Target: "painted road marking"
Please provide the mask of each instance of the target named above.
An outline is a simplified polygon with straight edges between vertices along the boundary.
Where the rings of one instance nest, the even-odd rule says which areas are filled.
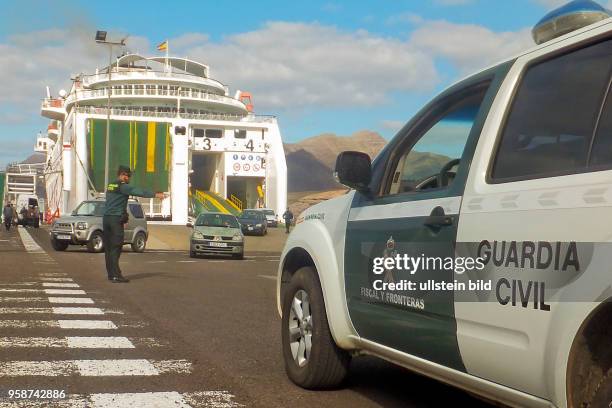
[[[0,328],[21,328],[25,329],[34,328],[50,328],[73,329],[100,330],[113,330],[118,328],[112,321],[98,320],[0,320]]]
[[[277,276],[265,275],[258,275],[258,277],[267,279],[276,280],[277,280]]]
[[[195,263],[199,261],[197,261],[187,260],[189,261],[176,261],[179,263]]]
[[[65,329],[101,329],[110,330],[117,329],[117,327],[114,323],[110,321],[98,320],[58,320],[57,322],[60,328]]]
[[[94,304],[94,301],[90,298],[84,298],[64,297],[49,297],[48,299],[49,303],[56,304]]]
[[[77,307],[52,307],[52,313],[55,314],[70,314],[70,315],[74,314],[97,315],[103,315],[104,311],[99,308]]]
[[[72,376],[76,375],[92,377],[105,376],[156,376],[162,374],[175,374],[190,373],[192,369],[191,363],[185,360],[163,360],[159,361],[140,359],[111,359],[107,360],[80,360],[46,361],[18,361],[0,362],[0,377],[38,376],[50,377],[65,376]]]
[[[43,302],[47,302],[49,298],[39,297],[0,297],[0,303],[5,303],[3,302],[12,303],[28,303]]]
[[[119,393],[105,393],[85,395],[69,394],[66,398],[56,402],[57,406],[63,408],[149,408],[153,407],[158,408],[228,408],[241,407],[244,406],[234,401],[235,396],[227,391],[201,391],[188,393],[168,392]],[[13,408],[26,405],[21,405],[13,399],[0,398],[0,408]],[[47,408],[50,401],[25,400],[29,408]]]
[[[74,282],[72,278],[66,278],[48,277],[41,277],[41,280],[47,282]]]
[[[0,347],[5,348],[35,348],[39,347],[48,348],[65,348],[88,349],[131,349],[135,347],[131,341],[125,337],[66,337],[62,338],[52,337],[0,337]]]
[[[68,276],[68,274],[64,272],[60,273],[54,273],[48,272],[46,273],[40,273],[39,276],[44,277],[51,277],[64,276]]]
[[[164,263],[168,262],[164,260],[162,261],[148,261],[145,263],[154,264],[160,263]]]
[[[18,232],[22,242],[27,252],[34,253],[45,253],[45,251],[35,242],[27,231],[23,226],[18,226]]]
[[[45,282],[41,284],[44,287],[49,287],[68,288],[76,288],[80,287],[78,284],[74,283],[57,283]]]
[[[83,290],[58,289],[46,289],[45,288],[44,293],[48,295],[86,295],[86,292]]]
[[[96,315],[103,315],[104,311],[99,308],[75,307],[63,307],[41,308],[13,307],[15,308],[5,307],[7,308],[0,308],[0,314],[67,314],[71,315],[75,314]]]

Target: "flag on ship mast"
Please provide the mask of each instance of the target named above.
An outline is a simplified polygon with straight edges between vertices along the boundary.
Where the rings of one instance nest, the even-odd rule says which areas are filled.
[[[165,51],[166,69],[167,70],[169,70],[169,65],[168,61],[169,55],[169,41],[166,39],[165,41],[161,43],[156,47],[158,51]]]
[[[157,50],[160,51],[167,51],[168,49],[168,40],[166,40],[158,45],[157,46]]]

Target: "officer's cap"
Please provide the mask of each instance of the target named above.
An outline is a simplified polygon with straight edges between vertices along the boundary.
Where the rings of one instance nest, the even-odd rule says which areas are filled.
[[[118,170],[118,174],[126,174],[129,176],[131,176],[132,173],[131,169],[127,166],[120,165]]]

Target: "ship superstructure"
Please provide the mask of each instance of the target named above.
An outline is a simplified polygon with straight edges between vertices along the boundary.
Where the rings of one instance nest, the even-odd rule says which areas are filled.
[[[132,53],[118,58],[112,66],[97,70],[93,75],[77,75],[69,92],[60,92],[60,97],[44,99],[41,114],[53,120],[58,129],[58,139],[48,158],[48,173],[55,174],[61,170],[61,180],[54,180],[55,189],[62,188],[58,205],[61,214],[70,211],[80,202],[104,191],[104,177],[107,116],[110,112],[110,139],[109,172],[111,181],[119,164],[129,165],[133,170],[133,183],[148,189],[170,193],[168,198],[161,201],[154,199],[141,200],[150,218],[171,220],[177,224],[184,224],[194,212],[210,210],[236,212],[243,208],[269,207],[282,214],[286,206],[287,192],[287,175],[283,145],[276,117],[253,115],[252,96],[248,93],[239,91],[232,97],[227,86],[211,78],[208,66],[188,59],[159,57],[147,58]]]

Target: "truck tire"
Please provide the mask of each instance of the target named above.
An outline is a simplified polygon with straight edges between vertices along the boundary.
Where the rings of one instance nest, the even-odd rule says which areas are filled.
[[[612,368],[607,373],[601,380],[597,386],[596,390],[592,397],[587,406],[590,408],[605,407],[609,407],[612,400]]]
[[[323,296],[317,272],[313,267],[302,267],[292,277],[284,293],[282,313],[282,344],[285,369],[289,378],[297,385],[306,389],[326,389],[338,387],[343,381],[347,374],[350,361],[350,355],[335,344],[328,325]]]
[[[146,237],[144,233],[140,232],[135,235],[133,240],[131,244],[132,251],[138,253],[142,253],[145,251],[146,245]]]
[[[89,252],[94,253],[100,253],[104,251],[104,244],[103,235],[101,231],[94,231],[91,236],[90,239],[87,243],[87,248]]]
[[[51,242],[52,246],[55,251],[65,251],[68,247],[69,245],[70,244],[64,241],[59,241],[53,238],[52,237]]]

